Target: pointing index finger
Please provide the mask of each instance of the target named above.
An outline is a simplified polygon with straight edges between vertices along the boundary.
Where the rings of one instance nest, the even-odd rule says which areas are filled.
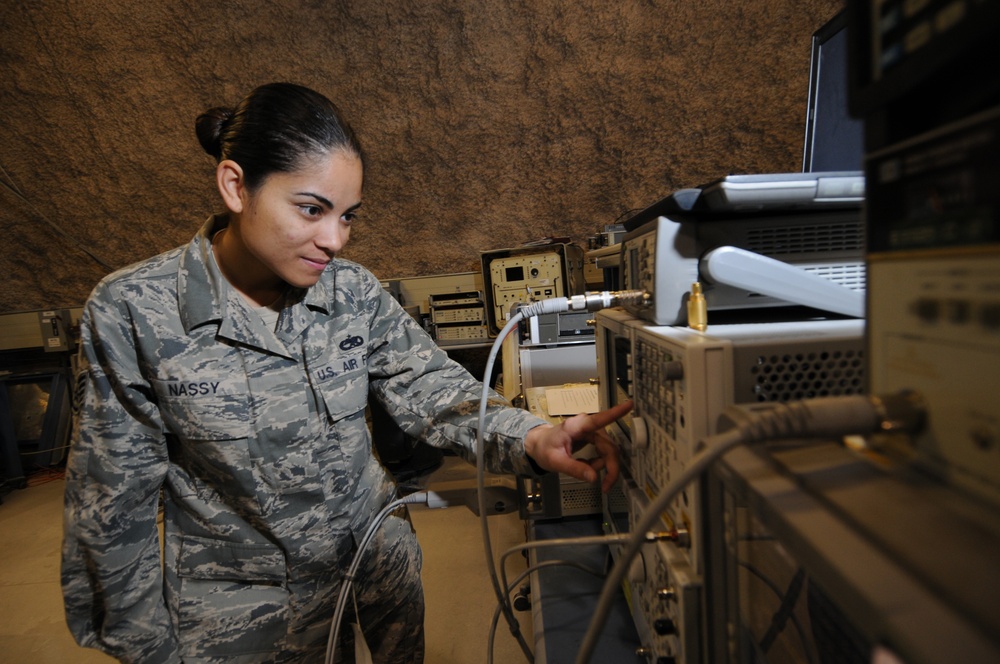
[[[606,410],[590,415],[590,419],[589,423],[594,431],[602,429],[606,426],[617,420],[629,412],[633,406],[633,402],[629,401],[624,403],[616,405]]]

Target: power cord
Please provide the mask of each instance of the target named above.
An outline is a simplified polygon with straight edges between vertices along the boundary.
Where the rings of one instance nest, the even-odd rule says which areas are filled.
[[[777,405],[767,410],[751,411],[735,406],[728,407],[720,419],[719,433],[700,442],[698,453],[692,458],[684,472],[670,483],[641,514],[627,545],[607,577],[589,626],[575,660],[576,664],[588,664],[617,593],[632,561],[643,544],[645,532],[657,521],[664,510],[685,487],[704,473],[711,464],[730,450],[740,445],[791,438],[839,439],[846,436],[891,431],[913,432],[923,428],[926,412],[922,399],[914,393],[906,392],[886,397],[866,396],[827,397]]]

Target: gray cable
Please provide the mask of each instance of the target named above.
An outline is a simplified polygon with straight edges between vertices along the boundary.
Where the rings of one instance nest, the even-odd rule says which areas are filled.
[[[608,576],[576,659],[576,664],[588,664],[629,566],[643,544],[643,535],[657,520],[671,502],[686,486],[704,473],[714,461],[736,446],[764,441],[792,438],[841,438],[847,435],[869,433],[890,428],[922,426],[922,406],[917,399],[905,394],[897,399],[857,396],[822,398],[774,406],[771,410],[749,413],[731,408],[725,412],[732,415],[734,428],[707,438],[699,444],[700,451],[692,458],[684,472],[670,483],[642,513],[628,544]],[[898,412],[886,413],[887,409],[899,408]]]
[[[549,313],[558,313],[570,310],[583,310],[594,311],[627,302],[640,303],[648,301],[648,294],[643,291],[603,291],[598,293],[550,298],[531,303],[517,310],[499,333],[490,351],[485,368],[482,393],[479,411],[476,442],[476,453],[478,508],[488,571],[497,598],[512,634],[517,640],[529,663],[534,661],[533,653],[521,634],[519,625],[497,575],[488,528],[485,491],[484,429],[490,389],[489,382],[495,361],[504,340],[522,319]]]
[[[489,395],[489,380],[496,357],[506,335],[526,316],[565,311],[571,308],[592,308],[607,306],[622,294],[601,293],[571,298],[553,298],[528,305],[512,317],[494,342],[486,366],[480,407],[476,441],[478,506],[488,569],[498,602],[508,620],[511,629],[529,662],[533,662],[533,653],[524,639],[506,593],[502,591],[496,572],[488,526],[484,487],[485,483],[484,439],[485,417]],[[393,511],[402,505],[426,502],[427,496],[426,491],[389,503],[374,519],[361,542],[342,583],[330,629],[325,660],[326,664],[333,664],[343,617],[353,580],[364,553],[384,519]],[[639,293],[628,292],[627,297],[642,297]]]
[[[667,505],[691,482],[699,476],[720,456],[731,449],[744,443],[743,434],[738,430],[732,430],[724,436],[717,436],[710,440],[711,446],[693,457],[685,471],[668,485],[657,497],[656,501],[643,512],[634,533],[642,533],[656,522]],[[629,566],[644,542],[642,538],[631,537],[626,547],[613,567],[606,581],[576,659],[576,664],[585,664],[589,662],[593,651]]]
[[[485,492],[483,488],[485,484],[485,448],[484,435],[486,412],[490,393],[489,381],[497,355],[507,334],[524,318],[523,310],[514,314],[498,335],[490,351],[484,372],[483,388],[479,411],[476,444],[477,496],[480,522],[488,572],[502,613],[506,619],[511,633],[517,640],[528,662],[533,662],[534,658],[531,648],[524,639],[508,598],[499,581],[493,556],[491,539],[489,532]]]
[[[630,537],[629,533],[577,537],[573,538],[558,538],[543,540],[537,540],[516,545],[503,552],[500,557],[500,573],[503,587],[508,587],[505,564],[508,557],[516,553],[539,548],[553,548],[572,545],[576,546],[622,544],[627,542]]]
[[[426,492],[419,492],[391,502],[378,513],[369,526],[359,545],[346,574],[343,578],[330,629],[325,659],[325,664],[333,664],[339,638],[340,629],[349,594],[356,574],[364,554],[377,532],[383,521],[394,511],[404,505],[426,502]]]

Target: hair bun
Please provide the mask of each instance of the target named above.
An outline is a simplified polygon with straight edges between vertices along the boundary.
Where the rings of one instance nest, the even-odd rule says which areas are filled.
[[[234,108],[216,107],[206,111],[197,117],[195,124],[196,134],[201,145],[206,152],[217,160],[221,160],[222,150],[221,137],[225,126],[234,114]]]

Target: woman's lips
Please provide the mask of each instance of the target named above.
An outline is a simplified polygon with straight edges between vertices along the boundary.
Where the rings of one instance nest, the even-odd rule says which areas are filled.
[[[321,271],[325,269],[329,261],[328,257],[320,259],[314,258],[304,257],[303,260],[309,265],[315,269]]]

